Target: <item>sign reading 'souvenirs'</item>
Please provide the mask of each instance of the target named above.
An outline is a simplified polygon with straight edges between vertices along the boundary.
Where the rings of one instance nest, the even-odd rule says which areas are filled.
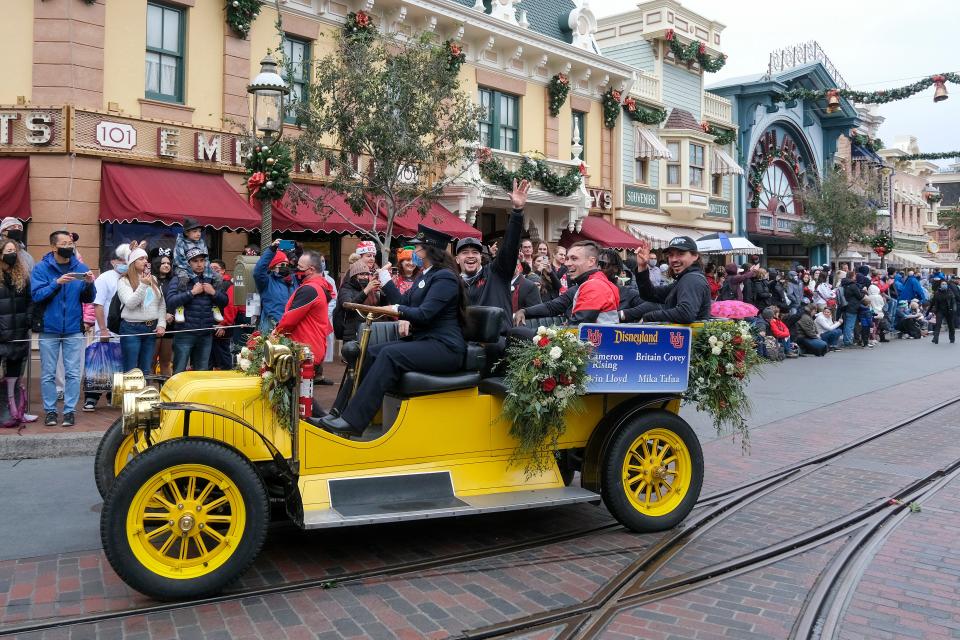
[[[6,108],[0,107],[0,152],[65,152],[66,111],[64,108],[34,108],[14,107]]]

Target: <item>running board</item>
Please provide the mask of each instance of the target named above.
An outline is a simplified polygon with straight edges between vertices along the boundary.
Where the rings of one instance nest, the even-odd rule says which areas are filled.
[[[305,512],[304,517],[304,529],[312,529],[363,525],[414,520],[460,516],[534,508],[558,506],[586,502],[600,503],[600,494],[578,487],[564,487],[551,489],[525,490],[454,498],[455,505],[446,500],[437,500],[438,504],[428,506],[428,500],[411,500],[408,505],[401,502],[369,506],[363,514],[345,515],[334,508]]]

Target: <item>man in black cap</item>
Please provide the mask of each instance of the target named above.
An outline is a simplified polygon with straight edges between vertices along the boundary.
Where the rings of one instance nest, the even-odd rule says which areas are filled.
[[[383,308],[398,316],[400,341],[377,344],[368,349],[364,365],[365,373],[356,392],[340,416],[326,415],[319,423],[328,431],[343,436],[360,435],[379,410],[386,391],[394,387],[404,373],[410,371],[437,373],[451,373],[462,369],[466,347],[460,323],[466,304],[466,295],[452,258],[447,251],[451,237],[421,224],[414,240],[416,261],[422,262],[423,270],[406,294],[401,295],[392,280],[389,263],[378,273],[384,293],[391,306]]]
[[[502,333],[510,329],[510,318],[514,312],[511,293],[511,281],[515,276],[523,226],[523,211],[529,189],[529,181],[523,180],[518,184],[515,180],[510,197],[513,208],[508,221],[502,245],[498,249],[495,256],[487,266],[482,265],[483,246],[477,238],[464,238],[456,244],[456,261],[465,284],[469,305],[495,306],[505,311]]]
[[[652,285],[647,268],[650,246],[642,241],[636,252],[638,267],[638,290],[643,303],[620,311],[621,322],[663,322],[686,324],[709,318],[711,314],[711,302],[710,289],[700,264],[698,248],[693,239],[687,236],[679,236],[672,239],[664,253],[674,280],[671,284],[657,287]]]

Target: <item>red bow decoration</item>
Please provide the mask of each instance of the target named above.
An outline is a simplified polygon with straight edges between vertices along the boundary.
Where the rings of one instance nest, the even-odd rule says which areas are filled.
[[[878,256],[882,257],[885,255],[886,251],[885,247],[879,246],[881,247],[874,247],[874,251]]]
[[[665,40],[670,41],[674,40],[675,36],[674,30],[670,29],[666,31],[665,36]]]
[[[266,181],[266,177],[264,173],[259,171],[254,173],[248,178],[247,185],[248,191],[250,192],[249,201],[252,206],[253,200],[254,198],[260,190],[262,186]]]
[[[584,163],[580,163],[578,167],[579,172],[581,176],[587,175],[587,168],[585,164]]]

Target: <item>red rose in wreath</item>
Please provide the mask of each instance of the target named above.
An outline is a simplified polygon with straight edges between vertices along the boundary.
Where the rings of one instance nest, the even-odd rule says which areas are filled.
[[[734,345],[738,345],[742,344],[743,340],[741,336],[735,336],[731,341]]]
[[[358,11],[356,15],[356,22],[358,26],[362,27],[366,27],[369,23],[370,19],[366,13],[362,11]]]
[[[256,347],[256,340],[252,339],[251,339],[247,341],[246,345],[247,347],[252,349]]]
[[[566,374],[562,374],[559,376],[559,380],[560,384],[566,386],[572,384],[572,380]]]
[[[542,382],[541,387],[543,391],[547,393],[551,393],[555,389],[557,385],[557,381],[552,377],[548,377]]]
[[[262,335],[260,331],[258,330],[255,331],[251,333],[251,338],[257,338],[261,336]]]
[[[541,368],[542,366],[542,361],[538,358],[534,358],[532,362],[533,366],[536,368]]]
[[[548,345],[550,341],[549,340],[546,336],[542,336],[544,337],[541,337],[537,344],[541,347],[544,347]]]
[[[744,361],[745,357],[745,351],[741,350],[736,350],[734,353],[734,358],[736,362],[741,363]]]

